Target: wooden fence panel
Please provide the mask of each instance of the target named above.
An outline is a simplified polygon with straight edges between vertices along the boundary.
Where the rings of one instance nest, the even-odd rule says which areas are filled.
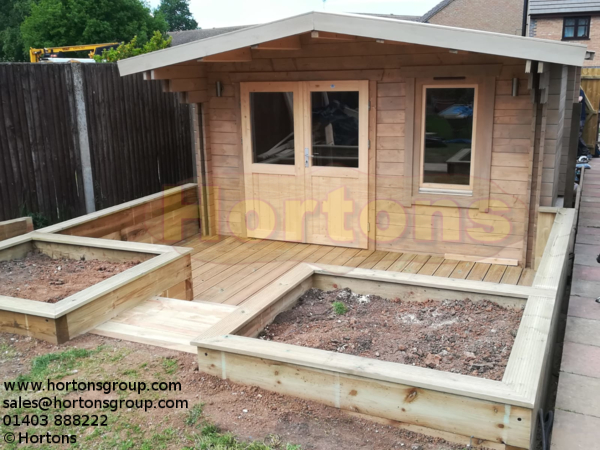
[[[83,67],[88,128],[95,184],[94,189],[97,209],[108,207],[160,191],[165,186],[172,186],[191,180],[193,176],[190,119],[190,106],[179,104],[175,95],[163,93],[160,82],[143,81],[142,74],[120,78],[116,64],[95,65],[89,64]]]
[[[52,222],[61,221],[86,212],[79,194],[81,190],[81,172],[75,145],[72,112],[66,103],[71,76],[71,67],[67,65],[39,64],[0,64],[0,220],[12,219],[32,212],[39,213]]]
[[[51,224],[86,214],[79,138],[73,68],[70,64],[37,64],[9,63],[0,65],[0,222],[33,213]],[[94,184],[93,188],[95,208],[99,210],[158,192],[166,188],[193,180],[193,169],[190,106],[180,104],[175,94],[163,94],[160,82],[143,81],[141,75],[121,77],[115,64],[85,64],[80,67],[83,75],[83,97]]]
[[[583,136],[585,142],[592,151],[598,141],[599,119],[598,111],[600,110],[600,69],[590,68],[584,68],[582,71],[582,78],[581,85],[594,111],[588,111]]]

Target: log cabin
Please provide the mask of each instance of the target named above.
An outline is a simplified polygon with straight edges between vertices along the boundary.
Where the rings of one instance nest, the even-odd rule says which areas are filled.
[[[361,15],[314,12],[240,30],[119,61],[121,76],[142,73],[147,80],[162,80],[165,92],[177,92],[182,102],[195,105],[196,161],[203,232],[208,235],[226,235],[363,249],[435,255],[442,258],[529,267],[539,264],[538,217],[547,207],[562,206],[563,196],[570,197],[566,165],[560,162],[572,150],[566,137],[579,134],[570,117],[578,96],[582,64],[594,55],[581,45]]]

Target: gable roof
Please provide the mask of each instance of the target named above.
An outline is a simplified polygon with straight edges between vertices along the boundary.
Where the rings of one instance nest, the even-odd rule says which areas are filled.
[[[121,75],[137,73],[201,58],[208,56],[312,31],[330,32],[384,40],[394,41],[495,55],[576,66],[582,65],[587,53],[587,47],[583,45],[457,28],[407,21],[360,15],[312,12],[262,25],[251,27],[188,43],[119,61],[118,64]]]
[[[427,22],[437,14],[451,4],[454,0],[443,0],[435,6],[429,11],[422,16],[421,19],[422,22]]]
[[[600,0],[530,0],[530,15],[555,14],[589,13],[590,12],[600,12]]]

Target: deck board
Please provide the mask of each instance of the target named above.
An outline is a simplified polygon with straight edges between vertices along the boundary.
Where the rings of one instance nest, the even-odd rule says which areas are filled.
[[[535,270],[531,269],[523,269],[523,271],[519,280],[518,285],[525,286],[532,286],[534,278],[536,273]]]
[[[443,257],[419,254],[366,250],[310,244],[284,243],[285,242],[230,237],[215,239],[205,242],[198,238],[192,238],[183,243],[192,246],[195,252],[192,257],[194,292],[195,300],[230,305],[238,305],[302,262],[398,272],[450,278],[464,279],[516,285],[531,286],[535,274],[533,270],[494,264],[470,262],[444,259]]]
[[[318,248],[300,244],[295,244],[291,248],[285,247],[280,248],[273,254],[274,258],[268,259],[262,264],[258,262],[252,265],[246,267],[233,276],[225,279],[208,290],[195,296],[201,300],[222,303],[230,297],[236,294],[262,277],[268,274],[272,267],[275,267],[292,259],[297,259],[301,258],[303,254],[309,255],[315,253]]]
[[[367,269],[371,269],[378,263],[379,263],[388,252],[382,251],[375,251],[364,260],[358,267],[361,268]]]
[[[524,269],[514,266],[512,267],[508,267],[502,278],[501,282],[502,284],[517,285]]]
[[[385,271],[402,256],[402,253],[395,253],[389,252],[371,269],[376,270],[383,270]]]
[[[401,257],[396,260],[387,270],[387,271],[398,272],[402,272],[405,267],[417,256],[416,254],[404,253]]]
[[[421,275],[427,275],[431,276],[435,273],[444,261],[445,258],[433,256],[426,262],[418,273]]]
[[[211,269],[200,274],[193,272],[194,293],[197,295],[205,291],[220,282],[228,279],[249,266],[254,267],[260,267],[276,257],[280,252],[284,252],[292,248],[294,244],[286,244],[282,242],[275,242],[259,249],[255,248],[250,248],[246,249],[240,254],[239,258],[233,258],[222,264],[215,265]]]
[[[448,278],[466,279],[471,271],[475,265],[475,263],[466,261],[459,261],[455,269]]]
[[[447,278],[453,273],[459,263],[458,261],[454,260],[448,260],[444,259],[444,260],[439,267],[432,275]]]

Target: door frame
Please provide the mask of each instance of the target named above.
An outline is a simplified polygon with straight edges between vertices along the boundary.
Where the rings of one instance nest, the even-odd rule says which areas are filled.
[[[364,185],[367,191],[367,203],[371,193],[369,166],[370,154],[370,113],[369,80],[334,80],[329,81],[257,82],[240,82],[240,99],[243,167],[245,193],[244,204],[253,197],[253,174],[263,174],[296,176],[306,200],[311,176],[354,179],[357,181],[364,176]],[[323,92],[325,91],[357,91],[359,95],[359,161],[358,168],[319,166],[312,166],[312,135],[311,92]],[[253,163],[252,130],[250,96],[251,92],[292,92],[293,96],[295,165],[290,165]],[[296,242],[307,242],[306,224],[308,216],[314,212],[310,207],[310,202],[306,202],[306,208],[303,212],[302,239]],[[367,243],[357,248],[371,248],[370,232],[365,235]],[[247,236],[262,238],[254,233],[246,227]],[[371,231],[362,226],[358,233]],[[305,164],[305,156],[308,149],[308,164]],[[345,246],[334,242],[325,245]],[[241,213],[247,214],[246,205]],[[363,205],[357,205],[360,210]],[[355,220],[361,220],[359,215]]]
[[[240,84],[240,101],[242,136],[242,159],[244,171],[243,175],[244,191],[243,206],[240,213],[245,216],[248,212],[248,202],[262,201],[262,199],[254,197],[253,179],[255,174],[280,175],[294,177],[296,183],[302,183],[300,191],[304,192],[304,165],[302,132],[303,122],[301,86],[296,82],[249,82]],[[269,164],[253,163],[253,144],[250,94],[254,92],[291,92],[293,97],[294,133],[294,165]],[[247,225],[247,217],[242,220],[246,225],[246,233],[247,237],[263,239],[269,230],[249,229]],[[253,206],[254,211],[261,209]],[[270,237],[274,239],[285,240],[280,238]]]
[[[369,155],[370,151],[369,144],[369,80],[326,80],[324,81],[302,81],[304,121],[304,147],[309,156],[309,161],[305,171],[305,192],[312,192],[312,183],[314,178],[342,178],[359,185],[358,192],[364,187],[366,205],[355,204],[358,210],[362,210],[369,203]],[[343,92],[351,91],[359,93],[359,121],[358,167],[354,168],[327,166],[313,166],[312,129],[311,92]],[[359,211],[355,211],[355,221],[354,228],[356,245],[344,245],[344,241],[337,241],[330,235],[331,242],[324,242],[314,236],[307,242],[327,245],[334,245],[342,247],[365,249],[369,248],[369,216],[362,215]],[[305,235],[308,240],[312,226],[311,222],[312,218],[307,211],[305,215]]]

